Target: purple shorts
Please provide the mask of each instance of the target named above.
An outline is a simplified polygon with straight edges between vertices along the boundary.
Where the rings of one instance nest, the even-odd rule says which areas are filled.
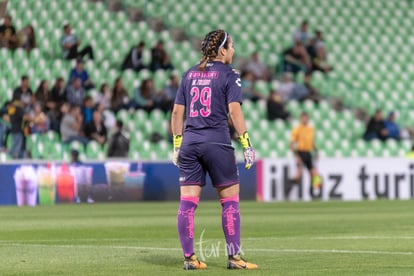
[[[212,181],[213,186],[217,188],[229,186],[240,183],[233,146],[228,145],[205,143],[183,145],[180,150],[179,158],[180,180],[180,185],[197,185],[204,186],[206,181],[206,173],[207,171]]]

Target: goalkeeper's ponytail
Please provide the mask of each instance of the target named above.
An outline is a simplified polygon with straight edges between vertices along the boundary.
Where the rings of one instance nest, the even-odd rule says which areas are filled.
[[[210,61],[215,58],[217,57],[219,51],[222,47],[226,49],[227,49],[228,45],[228,34],[223,30],[219,29],[211,32],[206,35],[201,44],[201,48],[202,58],[199,65],[198,69],[201,71],[205,71],[206,66],[208,61]]]

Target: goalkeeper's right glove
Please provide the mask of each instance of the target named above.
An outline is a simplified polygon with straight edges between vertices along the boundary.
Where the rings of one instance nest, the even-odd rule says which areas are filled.
[[[182,135],[173,135],[173,145],[174,147],[172,161],[175,166],[179,167],[178,160],[180,149],[182,143],[182,139],[183,139]]]
[[[240,141],[243,148],[243,152],[245,161],[245,168],[249,170],[254,163],[255,159],[255,151],[251,144],[249,136],[247,132],[247,131],[242,135],[238,137],[239,141]]]

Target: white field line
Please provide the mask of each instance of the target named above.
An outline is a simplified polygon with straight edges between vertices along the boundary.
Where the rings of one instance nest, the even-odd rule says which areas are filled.
[[[380,255],[414,255],[414,252],[383,251],[375,250],[350,250],[328,249],[276,249],[256,248],[252,248],[245,251],[258,252],[287,253],[323,253],[330,254],[334,253],[339,254],[357,254]],[[113,249],[145,250],[150,251],[181,251],[180,248],[153,247],[127,246],[98,245],[57,245],[35,244],[14,243],[10,243],[2,242],[0,246],[23,247],[30,247],[53,248],[69,248],[100,249],[104,248]]]
[[[409,240],[414,239],[414,236],[335,236],[331,237],[315,237],[310,239],[319,240]]]
[[[280,240],[414,240],[414,236],[331,236],[333,237],[325,236],[321,236],[319,237],[248,237],[242,238],[242,241],[257,241]],[[97,242],[102,241],[115,242],[142,241],[142,238],[69,238],[67,239],[39,239],[25,240],[25,242],[64,242]],[[0,243],[21,242],[21,240],[0,240]],[[220,238],[205,238],[204,241],[214,241],[221,240]],[[178,238],[167,238],[161,239],[166,241],[171,240],[177,240]]]

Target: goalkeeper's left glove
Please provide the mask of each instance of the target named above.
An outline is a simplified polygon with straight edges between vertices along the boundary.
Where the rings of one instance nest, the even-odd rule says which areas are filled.
[[[249,136],[247,132],[247,131],[242,135],[238,137],[238,138],[243,148],[243,152],[245,161],[245,167],[246,169],[250,169],[253,164],[255,160],[255,151],[251,144]]]
[[[173,135],[173,145],[174,147],[172,161],[175,166],[179,167],[178,160],[180,149],[182,142],[183,136],[181,135]]]

